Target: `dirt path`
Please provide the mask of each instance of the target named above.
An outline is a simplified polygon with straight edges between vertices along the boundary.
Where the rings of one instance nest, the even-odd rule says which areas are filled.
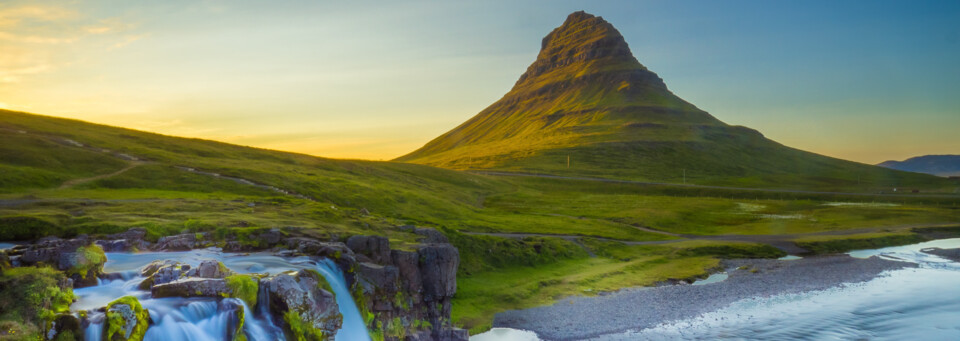
[[[679,237],[678,239],[655,241],[626,241],[607,238],[575,235],[549,234],[523,233],[494,233],[472,232],[461,232],[470,235],[484,235],[520,239],[530,237],[552,237],[559,238],[573,242],[590,252],[578,239],[583,238],[592,238],[600,240],[619,242],[628,245],[650,245],[663,244],[693,240],[704,240],[761,243],[773,246],[790,254],[801,254],[809,251],[800,247],[792,240],[804,237],[819,236],[842,236],[885,231],[890,229],[899,230],[918,228],[927,228],[957,226],[957,223],[937,223],[935,224],[919,224],[864,228],[789,234],[769,235],[739,235],[735,234],[715,235],[703,235],[675,234],[657,230],[641,228],[645,231]]]
[[[74,186],[80,184],[98,180],[112,177],[123,173],[133,168],[149,163],[144,161],[130,161],[129,165],[119,170],[112,173],[99,175],[93,177],[77,179],[72,179],[65,182],[57,189],[66,189]]]

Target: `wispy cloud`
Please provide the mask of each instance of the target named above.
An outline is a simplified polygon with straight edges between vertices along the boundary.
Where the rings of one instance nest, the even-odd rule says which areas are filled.
[[[82,40],[86,51],[118,49],[147,36],[144,32],[137,32],[138,24],[120,17],[97,17],[95,13],[81,10],[75,3],[47,3],[36,1],[18,2],[14,1],[0,5],[0,84],[21,83],[31,76],[45,73],[54,72],[76,62],[82,58],[75,52]]]

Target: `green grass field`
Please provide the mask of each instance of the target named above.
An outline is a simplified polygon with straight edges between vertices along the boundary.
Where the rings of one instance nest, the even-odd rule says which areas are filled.
[[[111,234],[133,227],[148,228],[150,238],[184,232],[244,235],[266,228],[295,229],[319,236],[344,238],[354,234],[386,234],[397,248],[415,242],[415,235],[397,230],[396,225],[411,224],[441,228],[462,252],[454,308],[454,321],[476,332],[489,327],[495,312],[552,303],[572,295],[588,295],[667,280],[706,276],[724,257],[778,257],[782,253],[768,245],[730,241],[690,240],[690,236],[757,235],[785,235],[816,252],[835,252],[858,246],[900,243],[912,237],[911,225],[960,223],[960,196],[818,194],[661,186],[543,178],[488,176],[405,163],[337,160],[237,146],[211,141],[178,138],[63,119],[0,110],[0,240],[29,240],[48,235]],[[564,237],[505,238],[468,233],[538,234]],[[803,235],[846,230],[858,232],[850,235]],[[628,245],[619,242],[668,242],[660,245]],[[189,172],[185,166],[205,173]]]

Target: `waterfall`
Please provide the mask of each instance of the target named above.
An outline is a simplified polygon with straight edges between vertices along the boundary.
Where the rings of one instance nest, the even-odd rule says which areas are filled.
[[[359,310],[345,281],[343,273],[335,263],[329,259],[324,259],[317,262],[317,266],[316,270],[327,280],[334,292],[338,306],[343,317],[343,322],[342,327],[336,335],[336,341],[369,341],[370,337]]]
[[[224,340],[229,334],[230,328],[234,328],[238,313],[237,309],[242,309],[244,318],[243,331],[248,340],[284,340],[285,336],[282,329],[273,321],[279,321],[270,312],[266,286],[259,287],[257,307],[253,310],[241,300],[232,298],[152,298],[149,291],[139,290],[138,285],[146,278],[139,276],[139,269],[154,260],[175,259],[195,266],[203,259],[215,259],[223,262],[229,268],[241,273],[268,272],[273,274],[291,270],[315,269],[327,280],[334,292],[343,320],[342,328],[336,334],[336,341],[370,340],[366,327],[345,280],[343,273],[332,260],[306,257],[286,258],[267,254],[237,255],[224,255],[218,251],[196,250],[190,252],[170,252],[129,254],[125,253],[108,253],[107,267],[117,275],[111,279],[105,279],[96,286],[74,290],[79,300],[71,306],[72,310],[88,310],[90,323],[83,331],[85,340],[98,341],[102,339],[105,315],[95,310],[120,297],[135,296],[150,314],[151,324],[146,333],[145,340],[152,341],[191,340],[195,341]]]

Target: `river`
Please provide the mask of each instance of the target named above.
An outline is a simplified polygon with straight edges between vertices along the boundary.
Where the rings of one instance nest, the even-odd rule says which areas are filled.
[[[213,259],[223,262],[226,267],[238,273],[275,274],[290,270],[315,269],[327,280],[334,292],[343,320],[343,326],[336,336],[336,341],[369,341],[369,335],[340,269],[330,260],[313,257],[281,257],[266,253],[238,254],[221,252],[217,248],[181,252],[119,253],[108,253],[104,271],[124,274],[122,279],[101,281],[99,285],[75,290],[78,300],[71,306],[71,310],[91,310],[101,307],[118,298],[129,295],[137,297],[149,312],[152,322],[144,339],[161,341],[178,340],[221,340],[226,336],[231,311],[222,307],[226,300],[243,306],[245,319],[244,332],[249,340],[284,340],[283,333],[266,310],[267,302],[259,302],[257,311],[253,311],[240,300],[235,299],[191,298],[151,298],[149,291],[138,290],[137,286],[144,278],[139,276],[139,269],[155,260],[169,259],[196,266],[203,260]],[[86,340],[100,340],[103,324],[95,323],[85,328],[84,335]],[[259,295],[261,300],[267,295]]]
[[[919,267],[888,271],[867,282],[844,285],[826,290],[752,298],[738,301],[722,309],[693,318],[660,325],[646,329],[603,335],[592,340],[702,340],[725,339],[752,340],[844,340],[859,339],[882,340],[960,340],[960,263],[919,251],[931,247],[950,248],[960,247],[960,238],[934,241],[911,245],[870,250],[860,250],[847,253],[853,257],[862,258],[876,256],[887,259],[915,263]],[[471,341],[535,341],[540,339],[531,331],[503,328],[495,328],[491,331],[471,337]],[[722,281],[723,276],[716,276],[703,286]]]

